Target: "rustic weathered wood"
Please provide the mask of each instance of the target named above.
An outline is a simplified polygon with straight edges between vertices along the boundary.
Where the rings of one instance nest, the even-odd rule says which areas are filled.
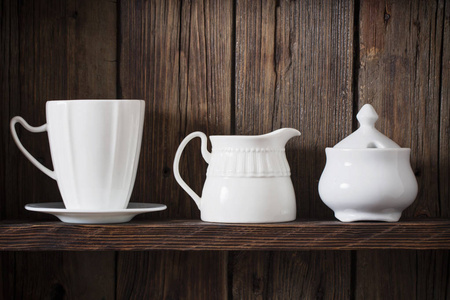
[[[380,117],[376,125],[378,129],[403,147],[411,148],[411,160],[419,185],[419,193],[415,202],[404,212],[404,216],[438,217],[440,215],[439,202],[435,200],[439,194],[438,162],[439,158],[439,117],[439,96],[443,11],[443,1],[432,3],[417,1],[399,1],[395,2],[373,1],[362,1],[360,12],[360,60],[358,85],[359,99],[359,107],[366,103],[371,103],[377,111]]]
[[[6,21],[5,27],[2,26],[2,41],[5,45],[5,64],[2,64],[2,98],[6,98],[2,103],[3,120],[1,145],[3,166],[2,193],[3,197],[1,214],[9,218],[28,217],[32,216],[23,208],[26,203],[61,201],[56,182],[45,175],[31,164],[20,152],[12,140],[7,121],[15,115],[21,115],[32,125],[37,126],[45,123],[45,104],[46,100],[82,98],[116,98],[116,26],[117,5],[112,2],[100,2],[83,1],[76,3],[74,1],[49,3],[45,1],[12,3],[10,8],[2,12]],[[30,134],[17,125],[23,143],[32,154],[45,165],[51,167],[50,153],[46,134]],[[49,220],[43,213],[40,217]]]
[[[100,252],[96,253],[80,252],[28,252],[26,253],[16,253],[17,266],[15,282],[13,283],[15,291],[14,296],[7,299],[114,299],[115,288],[114,266],[111,262],[115,256],[113,252]]]
[[[289,142],[287,150],[294,186],[296,191],[299,217],[329,217],[333,214],[322,202],[318,196],[317,183],[325,163],[325,146],[331,146],[351,132],[352,122],[352,93],[351,89],[353,14],[352,3],[331,1],[326,3],[281,1],[276,8],[274,1],[237,1],[236,46],[236,134],[260,134],[282,127],[296,127],[302,132],[302,136]]]
[[[298,251],[296,252],[237,252],[232,254],[236,261],[231,261],[233,276],[233,299],[350,299],[350,281],[348,277],[350,270],[350,251],[322,251],[306,252]]]
[[[117,26],[118,22],[117,11],[118,4],[114,1],[73,1],[67,1],[66,14],[67,26],[65,38],[67,51],[66,56],[67,71],[66,75],[67,85],[67,99],[117,99],[117,70],[118,66],[117,45]]]
[[[264,114],[263,108],[255,105],[261,101],[269,102],[274,112],[268,120],[264,119],[266,130],[272,130],[281,127],[293,127],[302,131],[302,137],[293,139],[288,145],[287,152],[289,162],[291,166],[292,178],[297,197],[298,218],[332,218],[333,212],[323,204],[318,195],[318,181],[325,165],[325,147],[331,147],[352,131],[352,100],[353,36],[353,18],[354,10],[352,1],[281,1],[276,10],[275,48],[273,57],[275,73],[271,74],[275,83],[275,93],[270,100],[248,97],[238,97],[236,102],[251,106],[254,114]],[[237,119],[237,128],[250,126],[246,115]]]
[[[439,165],[439,127],[440,77],[442,49],[443,1],[430,2],[414,1],[361,1],[359,19],[359,59],[357,88],[359,101],[358,107],[370,102],[381,116],[376,127],[403,147],[411,148],[411,160],[419,185],[419,193],[415,202],[403,213],[403,217],[439,217],[443,212],[439,204]],[[431,287],[423,274],[433,277],[433,282],[439,283],[445,280],[446,267],[442,267],[437,260],[432,259],[431,252],[405,252],[393,251],[381,252],[363,251],[357,253],[355,299],[441,299],[446,290],[441,287],[435,291],[436,298],[429,292]]]
[[[229,134],[231,126],[231,101],[232,1],[150,1],[145,3],[121,2],[121,27],[120,88],[122,96],[126,98],[144,98],[147,103],[146,126],[144,132],[141,160],[133,201],[166,203],[169,209],[161,214],[166,217],[199,218],[199,211],[196,205],[174,180],[172,166],[176,149],[183,138],[191,132],[199,130],[209,134]],[[117,291],[118,297],[157,298],[190,298],[227,297],[226,253],[211,253],[203,256],[193,253],[182,254],[175,252],[141,252],[130,254],[119,254],[117,274],[118,282]],[[206,164],[201,156],[198,141],[194,141],[186,149],[180,164],[181,176],[199,195],[206,175]],[[147,275],[136,278],[131,275],[137,271],[130,265],[138,268]],[[150,265],[141,266],[143,261]],[[142,218],[151,217],[150,213]]]
[[[440,250],[434,250],[432,251],[415,251],[417,256],[417,281],[415,285],[417,295],[417,299],[450,299],[450,293],[450,251]],[[402,279],[400,276],[398,284],[402,284]]]
[[[310,1],[121,1],[119,7],[121,19],[117,20],[117,3],[108,1],[3,1],[0,7],[0,112],[3,121],[0,125],[0,219],[55,220],[51,216],[27,212],[22,208],[25,203],[61,200],[55,183],[30,164],[13,143],[7,123],[13,115],[23,115],[33,126],[45,123],[45,100],[53,99],[94,98],[141,98],[146,100],[147,111],[141,160],[132,201],[166,203],[170,209],[162,213],[141,215],[128,225],[70,225],[57,222],[0,223],[0,245],[3,250],[51,250],[51,253],[25,252],[0,252],[0,295],[1,299],[26,298],[184,298],[251,298],[450,299],[449,220],[408,221],[394,224],[380,223],[297,222],[284,224],[232,225],[202,223],[196,206],[174,181],[172,174],[172,160],[178,144],[190,131],[201,130],[208,134],[260,134],[282,127],[293,127],[302,131],[302,136],[289,142],[287,149],[298,206],[298,217],[332,219],[332,212],[320,201],[317,191],[317,181],[325,163],[324,147],[333,145],[351,132],[357,110],[363,103],[372,103],[380,114],[379,129],[403,146],[412,148],[412,161],[420,186],[419,198],[405,213],[406,217],[450,217],[449,185],[450,5],[448,1]],[[186,148],[181,164],[183,178],[200,194],[207,164],[200,157],[198,140]],[[45,164],[52,166],[45,134],[35,135],[19,129],[24,145]],[[54,250],[108,250],[125,250],[120,253],[55,252]],[[142,221],[162,217],[167,218],[191,218],[197,221]],[[127,252],[152,249],[213,251],[165,251]],[[369,251],[319,251],[332,249],[373,249]],[[419,251],[415,249],[445,249]]]
[[[36,7],[30,2],[15,3],[11,1],[5,10],[2,10],[2,25],[5,24],[2,39],[8,49],[4,52],[6,61],[2,68],[2,98],[7,97],[2,102],[2,138],[0,142],[4,150],[2,158],[4,162],[4,175],[2,179],[5,188],[0,192],[4,195],[1,208],[5,218],[16,218],[30,215],[22,208],[26,203],[43,201],[45,199],[59,202],[60,198],[55,181],[49,178],[31,164],[20,152],[12,140],[8,125],[9,119],[16,115],[21,115],[32,125],[37,126],[45,123],[45,101],[52,98],[65,98],[67,83],[65,73],[66,69],[65,56],[65,45],[66,23],[65,18],[55,18],[56,15],[65,16],[65,7],[61,2],[56,2],[50,7],[36,3]],[[17,126],[24,145],[40,161],[46,165],[51,166],[50,154],[46,134],[31,134]],[[3,15],[7,22],[3,23]]]
[[[416,274],[413,270],[417,269],[417,264],[415,252],[411,251],[360,251],[358,254],[358,259],[356,275],[356,299],[421,299],[416,297]]]
[[[179,108],[180,81],[179,77],[180,59],[179,45],[180,33],[180,5],[177,1],[157,2],[132,2],[126,1],[120,4],[121,15],[120,42],[120,66],[119,89],[121,97],[142,99],[146,100],[146,111],[141,154],[136,182],[131,201],[142,202],[153,202],[166,203],[170,209],[162,215],[175,214],[185,216],[184,212],[190,210],[190,202],[178,200],[180,194],[172,178],[172,160],[178,143],[181,115]]]
[[[275,44],[275,21],[276,5],[275,1],[237,1],[236,6],[236,42],[235,81],[235,110],[236,122],[235,127],[236,134],[240,134],[249,135],[266,133],[273,130],[272,117],[274,112],[275,90],[276,85]]]
[[[3,1],[0,8],[1,32],[1,110],[2,117],[0,147],[1,163],[0,188],[0,218],[31,218],[39,220],[49,220],[54,219],[44,214],[30,213],[24,209],[25,203],[61,201],[56,182],[45,175],[32,165],[20,152],[12,140],[9,130],[9,119],[16,115],[21,115],[32,125],[37,126],[45,123],[45,101],[55,99],[94,98],[116,98],[116,61],[117,3],[105,1]],[[114,283],[115,255],[111,253],[90,255],[81,253],[1,253],[2,285],[0,292],[4,299],[57,299],[64,295],[69,299],[94,298],[114,298]],[[51,167],[50,153],[46,134],[31,134],[17,126],[23,143],[32,154],[45,165]]]
[[[298,128],[303,134],[288,143],[286,152],[291,167],[292,179],[297,197],[297,215],[302,218],[307,217],[332,217],[332,211],[326,207],[318,197],[317,183],[325,163],[324,147],[333,145],[339,140],[352,131],[352,81],[353,3],[346,1],[328,1],[324,2],[304,1],[236,1],[236,29],[235,98],[236,134],[261,134],[283,127]],[[233,278],[240,278],[233,282],[233,291],[237,291],[236,298],[251,298],[258,295],[263,298],[277,296],[276,291],[270,291],[270,286],[281,287],[286,282],[285,290],[279,295],[288,295],[294,283],[298,283],[297,270],[294,265],[284,263],[290,259],[290,254],[274,252],[253,257],[253,254],[231,257],[234,264],[248,266],[255,260],[258,282],[256,290],[251,289],[253,278],[249,276],[245,267],[233,270]],[[345,286],[350,286],[350,268],[343,268],[347,273],[341,276]],[[326,275],[320,272],[312,272],[312,277],[304,280],[318,281]],[[287,276],[279,276],[269,277],[273,269],[283,270]],[[320,285],[312,284],[305,294],[312,296]],[[345,266],[350,266],[350,255],[341,258]],[[320,252],[316,257],[304,257],[321,261],[326,260]],[[315,265],[316,261],[311,261],[306,264]],[[274,255],[280,259],[271,260]],[[291,294],[294,298],[299,294]]]
[[[448,299],[450,292],[447,287],[450,285],[449,276],[449,256],[450,252],[447,250],[417,251],[391,250],[385,250],[381,251],[359,251],[358,261],[356,275],[356,299]]]
[[[227,269],[226,265],[227,251],[214,252],[210,251],[188,252],[172,251],[153,251],[151,255],[143,255],[138,252],[129,252],[121,254],[122,258],[119,262],[118,266],[117,291],[117,299],[228,299],[227,294],[227,282],[223,279],[227,277]]]
[[[450,249],[450,220],[413,221],[394,223],[342,223],[335,221],[312,221],[271,224],[220,224],[189,220],[185,221],[137,221],[125,224],[97,225],[74,225],[56,222],[10,223],[4,222],[0,223],[0,250],[172,250],[347,250],[370,249]]]
[[[450,136],[450,55],[450,2],[446,0],[444,16],[442,48],[440,97],[440,125],[439,148],[439,173],[440,213],[441,217],[450,217]]]
[[[14,295],[15,267],[15,252],[2,252],[0,255],[0,299],[13,299]]]
[[[10,205],[9,206],[6,199],[12,199],[16,193],[17,182],[17,162],[18,152],[15,151],[12,139],[10,139],[10,133],[7,121],[10,117],[10,110],[18,104],[12,100],[18,95],[18,74],[19,70],[18,63],[19,44],[18,37],[19,39],[17,21],[18,23],[17,7],[18,3],[15,1],[4,1],[0,10],[0,48],[1,56],[0,81],[1,95],[2,95],[0,112],[2,121],[0,125],[0,195],[0,220],[10,217],[12,213],[9,209]]]

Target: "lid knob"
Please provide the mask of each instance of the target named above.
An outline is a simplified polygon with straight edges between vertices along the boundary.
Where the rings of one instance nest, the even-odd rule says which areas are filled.
[[[378,148],[400,148],[400,146],[378,131],[375,127],[375,123],[378,119],[378,115],[372,105],[366,103],[360,110],[357,115],[357,118],[361,126],[353,133],[344,139],[334,146],[334,148],[355,149]]]
[[[368,104],[365,104],[360,110],[356,116],[360,124],[360,126],[367,126],[374,127],[375,123],[378,119],[378,115],[372,105]]]

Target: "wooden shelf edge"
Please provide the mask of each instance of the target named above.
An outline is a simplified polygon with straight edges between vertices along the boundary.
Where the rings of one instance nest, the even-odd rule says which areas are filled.
[[[300,221],[272,224],[232,224],[208,223],[197,220],[137,221],[123,224],[95,225],[66,224],[59,222],[32,222],[6,221],[0,222],[0,250],[5,251],[132,251],[159,250],[222,250],[228,251],[259,250],[352,250],[375,249],[409,249],[413,250],[450,249],[450,219],[428,219],[422,220],[403,221],[396,223],[376,223],[372,222],[342,223],[335,221]]]

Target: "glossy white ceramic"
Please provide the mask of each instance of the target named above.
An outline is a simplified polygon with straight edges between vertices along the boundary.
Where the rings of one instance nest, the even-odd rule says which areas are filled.
[[[115,209],[125,209],[129,201],[134,184],[141,146],[145,107],[145,102],[141,100],[65,100],[61,101],[48,101],[46,105],[46,115],[47,123],[39,127],[32,127],[22,118],[17,116],[12,119],[10,124],[12,135],[18,147],[33,164],[50,177],[56,180],[65,205],[68,209],[75,210],[103,211]],[[20,123],[28,130],[32,132],[40,132],[47,131],[48,135],[54,171],[47,168],[37,161],[22,145],[15,130],[15,123]]]
[[[337,219],[344,222],[360,221],[365,220],[386,221],[393,222],[398,221],[403,210],[413,202],[417,194],[417,182],[410,165],[410,149],[344,149],[326,148],[327,163],[319,182],[319,194],[324,203],[334,211]]]
[[[115,210],[97,211],[75,210],[66,209],[62,202],[54,202],[52,203],[38,203],[28,204],[24,207],[30,211],[46,213],[54,215],[62,221],[66,223],[89,224],[101,224],[124,223],[129,221],[138,214],[160,211],[167,209],[166,205],[150,203],[136,203],[130,202],[127,208]]]
[[[361,126],[358,130],[333,148],[326,148],[326,154],[327,162],[319,181],[319,194],[324,203],[334,211],[336,218],[343,222],[364,221],[380,221],[395,222],[399,220],[404,209],[413,203],[418,191],[418,185],[410,164],[410,149],[400,147],[375,129],[374,124],[378,117],[371,106],[365,105],[357,116]]]
[[[296,199],[290,175],[290,170],[285,153],[285,145],[290,138],[300,135],[300,131],[289,128],[284,128],[265,135],[255,136],[211,136],[212,150],[211,154],[207,149],[207,136],[201,132],[193,132],[183,140],[176,153],[174,161],[174,172],[175,178],[182,188],[189,194],[199,207],[202,221],[236,223],[264,223],[293,221],[296,216]],[[202,138],[201,151],[203,157],[208,164],[207,176],[201,198],[182,180],[179,171],[179,162],[182,152],[189,141],[196,137]]]

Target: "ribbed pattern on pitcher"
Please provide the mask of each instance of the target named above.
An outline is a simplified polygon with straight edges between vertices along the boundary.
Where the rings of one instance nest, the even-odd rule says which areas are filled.
[[[273,177],[290,176],[290,169],[286,157],[284,148],[254,148],[250,149],[242,148],[213,148],[211,159],[207,172],[207,176],[212,177]]]

